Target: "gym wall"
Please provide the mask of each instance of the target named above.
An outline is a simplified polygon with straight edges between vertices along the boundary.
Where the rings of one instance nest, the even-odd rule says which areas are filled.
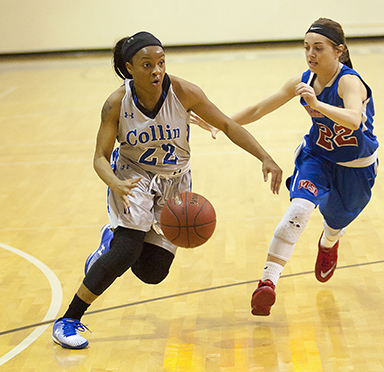
[[[57,51],[110,49],[116,41],[122,37],[144,30],[151,32],[159,38],[165,46],[202,45],[245,42],[300,40],[312,22],[320,17],[332,18],[342,24],[347,37],[384,36],[384,0],[337,0],[323,0],[317,2],[312,6],[310,1],[290,0],[193,0],[142,0],[136,1],[128,0],[38,0],[34,1],[22,0],[0,0],[0,23],[1,27],[0,54]]]

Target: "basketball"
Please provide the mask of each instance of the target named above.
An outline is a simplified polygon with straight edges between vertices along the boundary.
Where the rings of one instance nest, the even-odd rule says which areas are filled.
[[[215,229],[216,223],[216,213],[211,203],[204,197],[196,193],[189,192],[185,192],[174,197],[168,200],[162,210],[160,218],[160,224],[165,237],[171,242],[179,247],[192,248],[197,247],[205,243],[212,235]]]

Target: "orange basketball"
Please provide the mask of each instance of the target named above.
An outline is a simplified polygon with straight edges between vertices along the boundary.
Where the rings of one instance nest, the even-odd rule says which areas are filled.
[[[189,248],[193,248],[201,245],[207,241],[212,235],[215,229],[216,223],[216,213],[211,203],[204,197],[196,193],[189,192],[185,192],[174,197],[168,200],[161,213],[160,221],[161,227],[166,238],[174,244],[180,247]]]

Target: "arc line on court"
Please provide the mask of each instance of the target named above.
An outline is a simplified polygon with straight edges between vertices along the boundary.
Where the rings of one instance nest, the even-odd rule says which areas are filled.
[[[24,350],[36,340],[48,327],[50,323],[45,322],[50,319],[55,318],[59,311],[62,303],[63,295],[62,288],[59,280],[50,268],[34,257],[20,250],[10,246],[0,243],[0,247],[18,255],[27,260],[39,269],[46,277],[50,285],[52,294],[51,297],[51,302],[48,310],[42,322],[35,325],[37,328],[20,343],[7,353],[0,357],[0,366],[4,364]]]

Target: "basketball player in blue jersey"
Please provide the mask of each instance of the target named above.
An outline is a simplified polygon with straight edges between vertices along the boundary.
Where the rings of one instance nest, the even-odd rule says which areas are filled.
[[[130,268],[137,277],[147,284],[158,284],[166,277],[175,255],[176,247],[163,236],[157,222],[162,208],[167,200],[176,194],[191,190],[189,131],[190,114],[192,110],[205,120],[226,134],[230,140],[262,161],[262,170],[265,182],[271,172],[271,191],[278,194],[283,172],[250,133],[225,115],[209,101],[200,88],[177,77],[167,75],[165,71],[165,54],[161,42],[150,33],[141,32],[130,37],[124,38],[117,43],[114,50],[114,67],[118,76],[124,79],[124,84],[111,94],[103,106],[94,159],[94,169],[109,188],[108,209],[111,226],[103,228],[101,245],[87,260],[85,278],[63,317],[58,319],[53,326],[53,340],[64,348],[81,349],[87,346],[89,342],[78,333],[87,328],[79,321],[91,303],[99,296],[120,276]],[[118,150],[114,151],[116,138],[119,144]],[[113,167],[109,164],[113,153]]]
[[[275,288],[284,266],[291,256],[295,245],[305,227],[314,208],[318,206],[323,218],[323,230],[318,245],[318,252],[315,268],[315,277],[321,282],[327,282],[336,270],[339,240],[344,234],[347,226],[360,214],[371,198],[371,190],[374,184],[377,172],[378,159],[377,154],[378,142],[373,132],[373,121],[374,109],[371,89],[352,67],[342,28],[338,23],[321,17],[307,31],[304,41],[305,54],[309,69],[304,73],[289,80],[279,91],[258,104],[245,110],[237,115],[234,120],[241,124],[252,122],[275,110],[296,96],[300,96],[300,102],[312,118],[312,127],[296,151],[295,167],[293,175],[288,179],[291,203],[282,219],[275,229],[270,245],[262,279],[252,297],[251,303],[253,315],[269,315],[271,306],[275,303]]]
[[[287,181],[290,192],[291,203],[282,219],[275,229],[270,245],[262,278],[251,299],[252,314],[268,316],[276,299],[275,288],[284,266],[291,257],[294,247],[305,227],[314,208],[318,206],[323,218],[323,230],[318,243],[318,253],[315,268],[315,277],[321,282],[327,282],[336,270],[339,240],[344,234],[347,226],[360,214],[371,198],[371,191],[377,174],[378,158],[377,154],[378,142],[373,132],[373,121],[374,109],[371,89],[352,67],[342,28],[338,23],[326,18],[319,18],[307,31],[304,41],[305,55],[309,70],[288,80],[280,90],[257,104],[247,108],[231,118],[242,125],[253,122],[279,108],[296,96],[300,96],[300,102],[312,119],[312,126],[295,153],[295,168],[293,174]],[[214,139],[218,130],[209,126],[197,117],[193,117],[192,121],[211,130]]]

